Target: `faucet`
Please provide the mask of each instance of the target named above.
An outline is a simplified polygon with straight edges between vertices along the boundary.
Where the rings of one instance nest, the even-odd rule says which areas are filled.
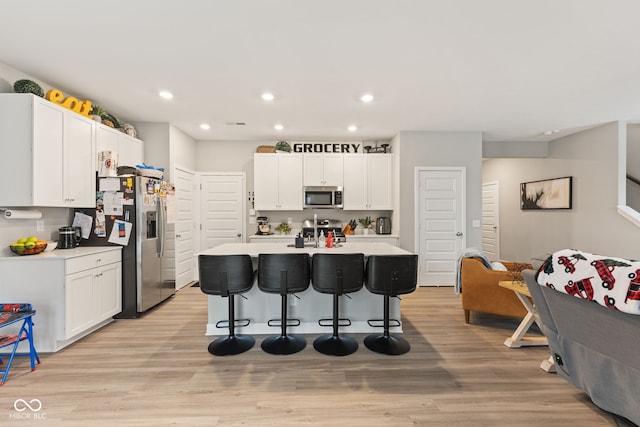
[[[314,248],[318,248],[318,241],[317,224],[317,214],[314,214]]]

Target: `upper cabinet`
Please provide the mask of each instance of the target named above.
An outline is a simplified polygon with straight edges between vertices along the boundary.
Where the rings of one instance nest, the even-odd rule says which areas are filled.
[[[329,153],[325,154],[311,153],[304,153],[303,158],[304,186],[343,186],[343,161],[344,155],[341,153]]]
[[[303,177],[302,166],[302,155],[293,153],[275,154],[255,153],[254,158],[254,207],[258,210],[303,210],[303,202],[302,181]]]
[[[101,124],[96,124],[96,152],[107,151],[112,151],[118,153],[118,166],[135,166],[144,163],[143,152],[143,141],[137,139],[117,130]]]
[[[0,205],[9,206],[95,207],[95,122],[92,120],[31,94],[0,94],[0,146],[3,154],[0,158],[0,179],[9,184],[0,194]]]
[[[345,210],[393,210],[393,196],[392,192],[393,184],[393,154],[344,154],[344,180],[343,201]]]

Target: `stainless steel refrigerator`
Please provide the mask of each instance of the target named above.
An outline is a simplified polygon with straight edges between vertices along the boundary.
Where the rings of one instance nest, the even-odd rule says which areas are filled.
[[[122,245],[122,312],[115,318],[134,318],[175,294],[175,283],[174,270],[165,256],[166,228],[166,214],[165,199],[159,190],[163,182],[158,179],[136,176],[119,176],[121,177],[97,178],[96,209],[78,209],[74,211],[93,217],[89,239],[81,239],[80,245],[95,246]]]

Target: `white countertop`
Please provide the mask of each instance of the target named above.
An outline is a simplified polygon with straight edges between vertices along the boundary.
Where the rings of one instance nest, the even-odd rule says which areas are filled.
[[[405,255],[413,253],[384,242],[348,242],[348,241],[335,248],[315,248],[311,247],[299,248],[286,246],[290,243],[226,243],[199,253],[198,255],[230,255],[247,254],[252,257],[256,257],[261,253],[300,253],[305,252],[311,255],[315,253],[362,253],[366,256],[375,255]]]
[[[349,235],[345,236],[347,241],[350,239],[374,239],[372,240],[383,238],[396,238],[400,237],[396,234],[381,234],[371,233],[369,234],[357,234]],[[293,240],[296,236],[293,234],[286,235],[274,233],[269,235],[250,235],[248,239],[255,240],[259,240],[288,239],[288,238]]]
[[[21,256],[11,253],[5,256],[0,256],[0,261],[7,260],[15,261],[13,260],[28,261],[57,260],[73,258],[83,256],[105,252],[116,250],[121,250],[121,246],[82,246],[72,249],[57,249],[47,252],[46,251],[35,255],[25,255]]]

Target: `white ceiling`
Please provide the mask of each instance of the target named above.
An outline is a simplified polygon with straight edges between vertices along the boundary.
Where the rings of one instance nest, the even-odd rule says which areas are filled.
[[[227,1],[111,0],[105,3],[82,0],[3,0],[0,4],[0,61],[77,97],[93,100],[124,121],[170,122],[197,140],[274,140],[287,139],[364,140],[389,138],[402,130],[439,131],[482,131],[485,140],[502,141],[554,139],[576,130],[619,119],[640,118],[640,1],[632,0],[246,0]],[[176,94],[172,101],[161,100],[156,93],[163,88]],[[268,104],[259,97],[264,90],[274,92],[276,99]],[[375,101],[365,105],[358,99],[365,92],[374,93]],[[198,128],[203,121],[212,125],[208,132]],[[550,137],[541,134],[550,129],[562,130]],[[345,129],[352,123],[360,128],[353,134]],[[245,122],[246,126],[228,126],[224,122]],[[284,131],[273,130],[276,122],[285,125]]]

